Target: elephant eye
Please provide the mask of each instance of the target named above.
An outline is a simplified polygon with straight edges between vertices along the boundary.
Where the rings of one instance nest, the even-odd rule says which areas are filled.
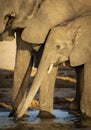
[[[60,49],[61,46],[60,45],[56,45],[56,48],[59,49]]]

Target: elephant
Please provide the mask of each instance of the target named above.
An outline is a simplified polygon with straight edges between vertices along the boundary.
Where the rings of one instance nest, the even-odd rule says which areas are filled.
[[[26,95],[26,88],[28,85],[29,78],[33,64],[35,64],[35,67],[38,66],[41,56],[42,50],[44,49],[42,49],[44,45],[40,46],[39,44],[37,45],[32,44],[24,41],[21,39],[21,36],[23,29],[19,28],[18,26],[14,29],[12,29],[12,22],[19,22],[23,20],[27,15],[29,18],[33,16],[36,11],[36,8],[40,2],[40,0],[28,0],[26,4],[26,2],[25,0],[17,1],[14,2],[13,0],[9,1],[6,1],[6,3],[2,2],[4,1],[2,0],[0,1],[0,5],[3,5],[1,9],[2,10],[0,14],[2,21],[0,25],[0,41],[5,40],[9,41],[14,39],[15,37],[15,32],[16,34],[16,53],[15,64],[14,73],[13,90],[13,100],[14,106],[13,104],[13,109],[9,115],[9,117],[13,116],[15,111],[21,100],[23,97],[23,101],[25,99]],[[43,82],[43,86],[45,86],[45,82]],[[7,21],[3,21],[5,20],[6,17],[7,19]],[[8,7],[7,9],[7,5],[9,5]],[[29,13],[28,11],[29,8]],[[27,114],[26,112],[25,114]],[[24,4],[24,7],[23,6]],[[24,12],[23,10],[24,9]],[[2,27],[4,28],[1,28]],[[47,80],[48,82],[48,79]]]
[[[3,31],[7,28],[7,24],[12,18],[13,20],[11,24],[11,29],[12,29],[16,30],[17,40],[19,46],[17,46],[17,52],[15,68],[14,73],[14,87],[16,90],[16,85],[18,89],[19,88],[23,88],[20,86],[26,86],[28,78],[26,77],[30,74],[28,72],[31,70],[30,63],[32,64],[32,62],[30,62],[31,58],[31,56],[29,50],[30,46],[32,46],[28,44],[31,43],[34,48],[34,44],[39,45],[44,43],[45,42],[49,32],[51,28],[61,23],[62,24],[66,22],[70,21],[90,11],[91,4],[90,0],[86,1],[88,0],[82,1],[83,0],[71,1],[73,0],[69,1],[65,0],[66,1],[59,0],[57,1],[53,0],[52,2],[49,0],[37,0],[31,1],[33,0],[29,0],[26,2],[25,0],[15,1],[14,0],[3,2],[3,0],[1,0],[0,3],[0,4],[2,8],[0,9],[1,11],[0,15],[1,17],[0,29],[0,33],[5,32]],[[23,63],[24,55],[26,60],[26,64],[22,64],[22,70],[20,64],[21,63]],[[16,91],[14,93],[14,101],[19,89]],[[55,79],[55,75],[57,70],[56,68],[55,71],[54,78],[52,79]],[[44,82],[46,81],[43,81],[43,86],[45,85]],[[7,7],[8,4],[8,9]],[[44,20],[45,17],[45,22]],[[47,75],[48,76],[51,74]],[[19,76],[19,81],[18,79]],[[19,35],[19,39],[18,37]],[[26,42],[26,46],[25,44]],[[17,74],[17,78],[16,76]]]
[[[36,8],[40,3],[42,1],[38,0],[29,0],[26,2],[25,0],[15,1],[13,0],[9,1],[7,0],[4,4],[4,1],[2,0],[0,2],[0,4],[2,8],[0,9],[1,11],[0,15],[2,19],[0,25],[0,40],[13,40],[13,38],[15,38],[14,34],[16,33],[16,45],[17,43],[16,51],[15,66],[14,71],[14,75],[13,92],[13,99],[14,105],[13,109],[10,114],[9,116],[13,116],[14,112],[19,104],[22,98],[24,97],[25,100],[26,95],[25,91],[28,84],[29,78],[31,71],[31,69],[33,65],[34,64],[38,66],[40,59],[42,51],[43,46],[42,44],[41,48],[39,44],[38,46],[33,44],[33,46],[32,47],[31,43],[26,42],[21,39],[21,36],[23,29],[20,29],[18,26],[14,29],[12,29],[12,22],[20,22],[27,17],[32,17],[36,11]],[[43,85],[44,86],[45,86],[44,82]],[[37,63],[36,60],[36,59],[37,59]],[[8,8],[7,6],[8,4]],[[36,57],[38,58],[34,58]]]
[[[14,29],[13,30],[11,26],[13,21],[17,21],[18,22],[22,21],[25,17],[32,17],[32,15],[36,12],[36,8],[38,5],[39,1],[35,0],[28,0],[27,2],[24,0],[15,1],[13,0],[8,1],[8,0],[5,2],[2,0],[0,2],[1,9],[0,7],[0,11],[1,20],[0,27],[0,40],[13,40],[11,39],[15,38],[14,34],[16,33],[16,45],[17,43],[16,52],[15,64],[14,73],[14,77],[13,90],[13,94],[14,110],[24,96],[24,99],[26,95],[25,91],[28,84],[28,82],[32,66],[33,66],[33,61],[37,62],[35,60],[36,55],[37,55],[41,52],[37,53],[40,46],[34,45],[33,46],[29,43],[26,42],[21,39],[21,34],[23,30],[17,27]],[[13,113],[9,114],[12,115]]]
[[[84,15],[84,13],[86,13],[90,11],[90,1],[89,1],[85,3],[86,5],[84,6],[84,2],[82,1],[77,1],[77,3],[73,4],[71,3],[73,6],[72,10],[77,4],[75,11],[72,12],[74,12],[71,17],[70,14],[71,16],[70,12],[70,9],[69,9],[70,7],[68,6],[69,7],[68,10],[67,9],[67,5],[71,5],[68,3],[70,2],[66,3],[68,2],[66,1],[61,4],[60,1],[57,1],[56,4],[55,4],[55,0],[54,2],[54,6],[55,5],[57,5],[54,11],[55,11],[55,13],[53,11],[54,8],[51,8],[55,6],[50,7],[50,11],[51,10],[50,12],[52,12],[54,13],[49,13],[51,14],[47,17],[46,16],[48,15],[44,15],[49,11],[48,8],[46,11],[44,7],[45,7],[47,8],[48,6],[47,7],[45,6],[49,4],[50,1],[44,1],[40,4],[39,13],[35,15],[34,15],[32,19],[25,19],[27,20],[20,22],[22,23],[13,22],[13,26],[12,27],[16,28],[16,26],[20,27],[21,28],[26,28],[23,31],[22,35],[21,33],[21,38],[25,41],[33,43],[38,43],[36,44],[44,43],[45,40],[47,36],[48,32],[52,27],[57,25],[58,24],[65,22],[70,21],[73,19],[82,15]],[[62,13],[61,9],[60,7],[60,12],[58,12],[60,14],[60,18],[58,14],[56,14],[57,10],[56,12],[56,8],[58,11],[58,4],[63,7],[63,5],[65,5],[64,8],[66,7],[65,11],[67,11],[65,12],[64,12],[62,16]],[[27,38],[31,38],[26,40],[27,35],[25,34],[28,34],[29,32],[30,37]],[[45,23],[42,19],[43,19],[43,17],[46,17]],[[77,8],[79,4],[80,5],[81,3],[81,8],[80,6],[78,10]],[[44,40],[36,40],[40,38],[40,39],[44,38],[42,39]],[[50,15],[55,14],[54,17]],[[36,32],[40,35],[38,36],[37,34],[36,36]],[[45,30],[41,30],[38,28],[44,29]],[[55,16],[58,16],[58,18],[55,18]],[[68,11],[69,10],[69,14],[67,13]],[[42,18],[42,14],[43,12],[43,16]],[[53,23],[48,22],[50,21]],[[26,26],[29,25],[29,27]],[[38,38],[36,37],[37,35],[38,37]],[[32,40],[33,38],[34,40],[34,41]],[[81,2],[80,4],[78,3]],[[36,15],[37,15],[37,19],[36,16]],[[44,8],[44,12],[43,10]],[[38,31],[40,30],[40,32]],[[44,32],[44,36],[43,34]]]
[[[70,60],[71,66],[79,66],[84,64],[84,83],[82,83],[80,84],[85,86],[82,88],[81,87],[82,92],[80,94],[80,100],[81,100],[79,105],[80,105],[82,113],[86,114],[87,116],[91,117],[91,101],[90,94],[91,96],[90,89],[90,79],[89,77],[91,69],[90,66],[91,61],[90,60],[91,56],[90,51],[91,41],[90,37],[91,31],[90,32],[91,25],[90,27],[91,21],[91,14],[87,15],[84,15],[73,20],[68,23],[61,25],[61,24],[57,26],[52,29],[51,30],[47,38],[42,56],[42,58],[39,65],[37,74],[36,75],[30,90],[27,97],[25,101],[22,106],[22,101],[17,110],[17,117],[20,118],[27,109],[29,105],[42,83],[45,75],[47,74],[45,73],[50,73],[50,68],[52,67],[50,66],[55,67],[60,63],[62,63],[68,60]],[[54,90],[52,90],[52,95],[51,93],[50,98],[53,94]],[[44,89],[42,88],[43,89],[42,92],[43,92]],[[51,52],[50,50],[51,48]],[[52,89],[54,89],[53,87]]]

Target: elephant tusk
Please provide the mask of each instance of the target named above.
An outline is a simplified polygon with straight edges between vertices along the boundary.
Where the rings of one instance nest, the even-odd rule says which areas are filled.
[[[12,11],[11,16],[11,17],[15,17],[16,15],[16,13]]]
[[[53,64],[51,64],[48,69],[48,75],[50,73],[53,67]]]
[[[66,63],[64,61],[63,64],[64,68],[66,65]]]
[[[37,68],[33,67],[32,66],[32,70],[30,76],[31,74],[31,77],[35,76],[36,72],[37,72]]]

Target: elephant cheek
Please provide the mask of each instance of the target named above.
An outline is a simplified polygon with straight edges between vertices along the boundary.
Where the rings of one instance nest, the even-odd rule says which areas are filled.
[[[71,66],[78,66],[88,62],[91,58],[89,52],[86,48],[83,48],[79,47],[81,48],[75,47],[72,51],[71,55],[70,56],[70,62]]]

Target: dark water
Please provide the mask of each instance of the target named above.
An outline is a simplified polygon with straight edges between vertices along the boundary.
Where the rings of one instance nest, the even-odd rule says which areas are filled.
[[[0,112],[0,130],[91,130],[91,119],[83,119],[75,115],[63,110],[57,109],[58,110],[54,110],[54,115],[55,113],[56,117],[55,119],[41,119],[37,117],[38,112],[37,110],[31,111],[33,110],[29,111],[30,117],[26,118],[22,121],[16,121],[12,118],[8,118],[8,116],[9,112]]]
[[[32,111],[29,111],[30,117],[26,118],[22,121],[16,121],[12,118],[8,118],[9,112],[2,112],[2,108],[0,114],[0,130],[91,130],[91,119],[82,119],[82,118],[71,113],[68,112],[70,111],[67,111],[59,109],[54,110],[54,113],[56,117],[55,119],[41,119],[37,117],[38,111],[36,110]],[[12,83],[13,79],[11,74],[13,73],[6,71],[0,71],[0,101],[8,103],[9,102],[10,104],[12,97]],[[68,90],[68,88],[67,86],[67,90],[63,91],[65,89],[64,87],[61,91],[60,89],[60,95],[64,95],[66,97],[68,97],[72,96],[72,93],[74,96],[73,89]],[[62,81],[61,86],[64,86],[64,83],[66,84],[65,82],[63,82]],[[71,86],[73,84],[69,84],[67,83],[67,85]],[[66,93],[69,91],[71,93]],[[67,72],[68,74],[68,69]],[[58,97],[58,92],[57,95]],[[65,95],[63,94],[67,94]],[[71,95],[68,95],[69,94]]]

